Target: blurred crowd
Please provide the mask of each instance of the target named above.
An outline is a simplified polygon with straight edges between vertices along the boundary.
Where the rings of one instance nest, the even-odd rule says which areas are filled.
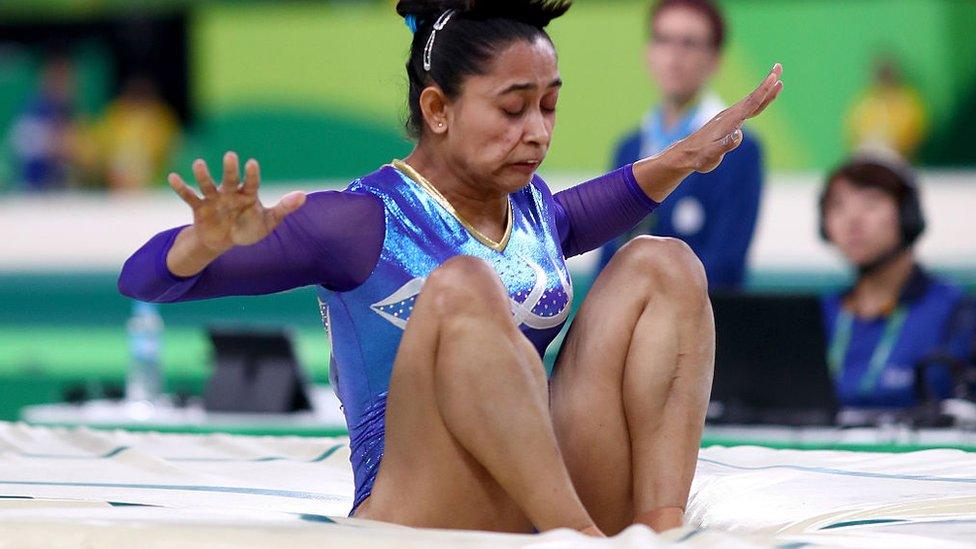
[[[178,117],[160,96],[155,82],[147,75],[133,75],[123,82],[119,92],[95,118],[86,118],[77,108],[78,88],[74,63],[69,56],[54,53],[43,61],[36,88],[12,123],[6,135],[15,188],[28,192],[47,192],[74,189],[102,189],[115,192],[145,189],[159,182],[179,139],[180,129]]]
[[[160,74],[140,67],[151,56],[137,51],[124,72],[130,74],[114,85],[118,89],[105,105],[88,105],[90,112],[80,108],[79,85],[82,68],[75,63],[76,50],[36,43],[28,47],[33,55],[49,49],[40,62],[32,93],[18,100],[17,115],[0,129],[0,144],[7,154],[0,188],[33,192],[72,189],[132,190],[163,184],[162,171],[168,168],[180,140],[180,120],[154,80]],[[721,98],[707,86],[718,70],[729,31],[715,2],[686,2],[687,10],[663,9],[654,19],[662,21],[662,32],[648,32],[647,67],[662,100],[641,119],[640,128],[620,143],[611,162],[616,166],[658,152],[724,106]],[[754,134],[747,133],[742,149],[749,152],[731,161],[736,167],[723,166],[724,177],[692,178],[657,217],[658,231],[682,233],[689,239],[689,228],[696,228],[697,251],[707,256],[711,280],[718,286],[737,285],[745,273],[737,263],[748,247],[748,234],[757,214],[750,206],[759,200],[762,176],[762,149]],[[866,151],[913,160],[929,129],[925,97],[912,85],[895,53],[880,49],[872,66],[863,69],[873,75],[870,84],[851,101],[846,121],[838,121],[838,130],[846,136],[850,151]],[[726,203],[736,201],[738,215],[698,228],[708,197],[700,190],[721,181],[726,190],[712,195]],[[112,43],[111,49],[154,49],[157,45],[132,46],[143,41],[159,40],[158,35],[141,40],[139,22],[124,24],[127,42]],[[731,231],[722,248],[707,248],[707,234],[724,232]],[[696,15],[708,24],[694,36]],[[736,175],[738,191],[730,194],[731,175]]]

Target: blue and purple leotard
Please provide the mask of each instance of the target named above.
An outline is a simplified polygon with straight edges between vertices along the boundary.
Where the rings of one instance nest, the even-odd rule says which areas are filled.
[[[223,296],[268,294],[304,286],[315,286],[332,349],[330,377],[343,406],[350,436],[356,491],[353,510],[369,496],[383,455],[386,399],[394,358],[415,301],[428,275],[447,259],[460,254],[477,257],[490,264],[507,289],[515,322],[542,356],[569,314],[573,291],[565,259],[596,248],[631,228],[658,205],[638,187],[631,165],[553,195],[540,176],[510,196],[510,227],[501,243],[491,243],[468,230],[443,200],[400,165],[388,165],[354,182],[344,191],[311,192],[305,205],[286,218],[269,236],[254,245],[232,248],[192,278],[175,277],[166,267],[166,256],[182,226],[155,235],[125,263],[118,283],[121,293],[145,301],[174,302]]]

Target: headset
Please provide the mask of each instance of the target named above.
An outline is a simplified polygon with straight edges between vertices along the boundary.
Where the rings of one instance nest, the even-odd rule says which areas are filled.
[[[921,205],[917,180],[914,173],[907,164],[895,163],[875,158],[858,158],[853,162],[877,165],[893,173],[902,184],[905,191],[904,198],[899,206],[899,219],[901,235],[901,242],[900,249],[906,249],[912,246],[924,232],[926,227],[926,222]],[[826,229],[826,200],[830,185],[830,180],[827,181],[819,197],[819,234],[824,241],[830,242]]]

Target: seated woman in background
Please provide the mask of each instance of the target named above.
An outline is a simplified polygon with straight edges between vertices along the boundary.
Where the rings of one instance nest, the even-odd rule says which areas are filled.
[[[929,368],[926,374],[926,388],[933,397],[940,399],[950,397],[953,382],[944,357],[959,361],[970,360],[973,340],[973,310],[963,290],[926,272],[917,262],[913,246],[926,228],[914,175],[909,167],[862,157],[849,162],[830,174],[820,200],[821,235],[834,244],[858,273],[853,287],[841,293],[826,296],[822,301],[829,342],[828,359],[840,404],[847,407],[898,408],[917,405],[915,366],[941,356],[939,365]]]

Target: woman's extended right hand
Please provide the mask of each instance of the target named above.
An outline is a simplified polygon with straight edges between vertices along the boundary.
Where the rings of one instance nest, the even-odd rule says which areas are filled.
[[[298,191],[287,194],[273,207],[265,207],[259,199],[260,169],[257,160],[249,159],[245,165],[243,182],[241,181],[238,155],[229,151],[223,158],[223,176],[219,187],[214,181],[205,162],[199,158],[193,164],[193,172],[203,194],[201,198],[177,173],[171,173],[168,178],[169,185],[193,211],[193,236],[196,244],[217,256],[235,246],[253,244],[268,236],[286,216],[301,207],[305,201],[305,193]]]

